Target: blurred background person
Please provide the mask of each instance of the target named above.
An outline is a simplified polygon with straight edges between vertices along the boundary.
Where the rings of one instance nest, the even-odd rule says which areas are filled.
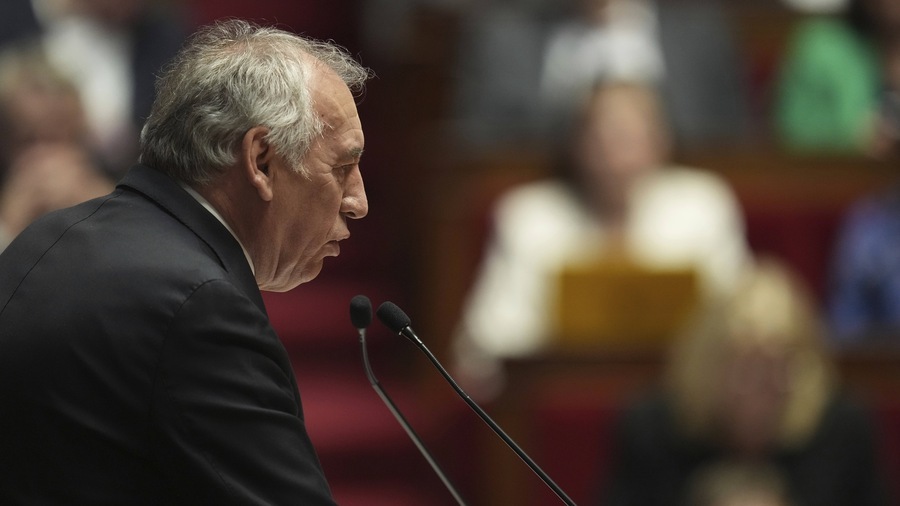
[[[185,38],[187,29],[178,11],[156,0],[70,0],[56,10],[42,14],[43,31],[42,40],[49,59],[63,71],[76,85],[85,108],[86,119],[92,143],[113,173],[120,174],[134,161],[137,151],[136,139],[153,102],[155,77],[161,68],[176,52]]]
[[[496,0],[485,6],[479,4],[463,17],[458,55],[457,88],[454,100],[455,130],[465,145],[480,148],[519,142],[545,142],[556,137],[597,80],[632,80],[659,87],[681,148],[739,143],[750,130],[749,107],[731,21],[720,3],[684,0],[663,2],[648,0],[573,0],[557,2],[534,0]]]
[[[794,152],[860,154],[866,153],[871,146],[879,104],[884,93],[900,89],[900,3],[893,0],[849,0],[844,10],[836,14],[816,15],[805,19],[796,26],[788,42],[776,83],[776,100],[773,115],[778,143],[784,148]]]
[[[706,1],[598,0],[578,0],[569,16],[552,27],[544,51],[540,86],[543,101],[551,117],[568,114],[598,79],[639,81],[659,88],[679,146],[690,147],[735,143],[748,132],[749,115],[738,53],[730,20],[720,4]]]
[[[544,134],[539,87],[542,55],[548,22],[558,17],[558,3],[551,4],[543,0],[485,0],[459,10],[459,35],[454,42],[453,52],[454,62],[452,87],[449,91],[448,123],[450,137],[460,143],[465,150],[479,151],[514,146],[518,143],[541,140]]]
[[[636,402],[621,418],[611,464],[612,474],[602,505],[680,505],[698,476],[711,466],[725,462],[772,466],[785,479],[788,499],[795,505],[887,505],[873,426],[867,411],[841,390],[823,340],[823,328],[809,293],[792,271],[770,260],[763,260],[746,275],[731,297],[703,312],[696,324],[672,347],[663,389]]]
[[[87,139],[84,113],[77,90],[59,71],[50,64],[41,48],[35,45],[22,43],[6,47],[0,54],[0,128],[4,133],[0,149],[0,251],[23,229],[35,219],[50,211],[76,204],[107,193],[113,188],[112,182],[101,169]]]
[[[154,80],[160,69],[175,53],[185,38],[188,28],[184,15],[173,2],[158,0],[5,0],[3,9],[16,19],[17,23],[0,23],[0,41],[38,41],[50,62],[73,83],[83,105],[88,139],[105,168],[116,179],[136,160],[138,135],[154,98]]]
[[[858,199],[845,214],[835,242],[831,265],[830,282],[826,300],[832,341],[837,346],[900,346],[900,173],[894,165],[894,184]],[[881,159],[896,165],[900,160],[900,91],[885,94],[878,112],[871,152]]]
[[[550,321],[556,277],[569,262],[600,257],[611,259],[626,258],[648,268],[695,268],[705,297],[729,292],[748,256],[741,211],[729,187],[715,175],[700,170],[672,165],[669,158],[670,140],[661,101],[652,87],[634,82],[599,82],[585,103],[561,158],[561,175],[516,187],[501,196],[495,207],[492,237],[467,300],[455,344],[460,374],[471,378],[473,388],[496,392],[499,387],[498,359],[533,354],[542,348],[554,331]]]

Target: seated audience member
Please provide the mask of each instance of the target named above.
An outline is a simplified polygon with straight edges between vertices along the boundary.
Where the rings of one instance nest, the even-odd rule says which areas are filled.
[[[51,66],[37,47],[15,45],[0,54],[0,126],[7,132],[0,146],[0,172],[2,179],[0,186],[0,251],[4,248],[17,234],[35,219],[50,211],[76,204],[111,191],[112,184],[99,168],[88,146],[85,131],[84,116],[78,94],[73,85]]]
[[[84,112],[84,122],[94,151],[116,178],[122,175],[120,167],[127,167],[137,159],[137,136],[154,100],[154,80],[164,64],[173,57],[186,37],[187,21],[179,3],[159,0],[3,0],[4,7],[0,7],[0,41],[14,43],[37,40],[50,61],[74,86],[80,96]]]
[[[540,85],[543,102],[551,116],[570,110],[574,99],[583,96],[597,79],[640,81],[661,90],[674,133],[681,145],[706,147],[715,144],[739,142],[747,132],[749,113],[732,28],[722,7],[713,2],[682,0],[577,0],[578,12],[552,27],[544,50]]]
[[[529,355],[541,349],[554,331],[549,320],[553,299],[555,277],[568,262],[599,257],[624,258],[650,268],[684,268],[697,270],[703,294],[711,296],[729,291],[748,256],[741,211],[730,188],[717,176],[697,169],[675,166],[669,161],[669,140],[659,99],[652,88],[636,83],[609,82],[598,85],[587,102],[572,134],[565,175],[542,180],[511,189],[496,203],[493,234],[465,306],[456,342],[460,375],[470,377],[470,388],[486,388],[485,396],[499,387],[497,359]]]
[[[699,147],[740,142],[748,132],[750,114],[732,27],[723,6],[703,0],[533,0],[527,1],[493,0],[469,9],[462,19],[454,108],[455,132],[467,146],[480,148],[518,142],[545,142],[556,135],[597,80],[631,80],[658,87],[665,98],[667,112],[682,147]]]
[[[789,42],[777,83],[774,117],[778,140],[787,149],[798,152],[821,152],[859,154],[866,152],[870,145],[876,113],[883,93],[887,90],[900,90],[900,3],[892,0],[850,0],[844,12],[837,15],[818,15],[805,20],[798,25]]]
[[[544,131],[541,113],[539,84],[546,18],[548,13],[534,2],[526,3],[512,0],[486,0],[477,4],[471,3],[460,14],[458,45],[455,49],[454,82],[450,115],[450,132],[465,148],[475,150],[492,149],[521,142],[539,141]]]
[[[828,295],[828,308],[831,339],[836,346],[869,345],[900,345],[900,172],[894,185],[864,197],[852,205],[845,217],[838,234],[833,253],[830,289]],[[896,163],[900,158],[900,94],[890,94],[883,102],[871,151],[879,158]]]
[[[663,388],[626,409],[615,435],[610,478],[601,504],[639,506],[682,504],[714,466],[764,466],[772,471],[772,480],[784,479],[784,494],[792,505],[887,505],[877,457],[874,429],[866,411],[841,392],[824,345],[822,328],[809,293],[792,272],[772,261],[763,261],[749,270],[731,297],[709,307],[673,346]],[[778,492],[777,480],[764,488]]]

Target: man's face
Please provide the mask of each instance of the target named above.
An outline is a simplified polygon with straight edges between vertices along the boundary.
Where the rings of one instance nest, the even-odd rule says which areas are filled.
[[[315,278],[321,270],[324,258],[338,255],[340,250],[339,241],[350,237],[346,219],[358,219],[367,215],[368,205],[359,163],[364,144],[364,136],[354,100],[349,90],[335,74],[321,72],[314,82],[314,101],[319,116],[325,126],[324,135],[315,142],[302,162],[306,173],[297,173],[280,157],[275,158],[269,169],[273,182],[272,217],[275,221],[271,247],[276,248],[277,261],[270,281],[262,280],[261,288],[273,291],[284,291]]]

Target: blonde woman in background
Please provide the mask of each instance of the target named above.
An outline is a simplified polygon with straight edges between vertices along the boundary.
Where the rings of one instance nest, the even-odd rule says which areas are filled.
[[[662,391],[636,403],[622,417],[612,463],[613,475],[603,505],[685,505],[691,487],[715,465],[764,466],[784,480],[790,505],[887,505],[878,465],[873,428],[865,410],[842,393],[823,343],[822,329],[809,295],[793,273],[770,260],[760,262],[742,279],[734,296],[705,312],[696,324],[673,346]]]

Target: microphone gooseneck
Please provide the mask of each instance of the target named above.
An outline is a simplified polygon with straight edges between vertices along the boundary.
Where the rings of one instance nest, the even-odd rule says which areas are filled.
[[[389,329],[405,337],[411,341],[424,353],[445,379],[457,393],[478,415],[538,476],[564,503],[570,506],[576,505],[561,488],[511,439],[494,421],[485,411],[466,394],[411,328],[411,319],[397,306],[393,302],[388,301],[381,304],[376,313],[380,321]]]
[[[370,300],[365,295],[357,295],[351,299],[350,308],[350,314],[351,322],[358,331],[364,367],[368,380],[373,388],[403,428],[418,449],[459,505],[466,506],[465,502],[457,490],[425,446],[421,439],[411,426],[395,404],[382,387],[374,374],[369,358],[365,338],[366,330],[372,319],[372,306]]]

